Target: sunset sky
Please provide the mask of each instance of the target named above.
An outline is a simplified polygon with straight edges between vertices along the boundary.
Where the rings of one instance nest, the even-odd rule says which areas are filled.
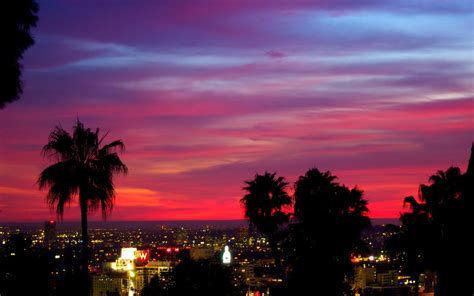
[[[244,218],[240,203],[244,181],[259,173],[276,171],[292,183],[311,167],[332,171],[343,185],[360,187],[369,201],[371,217],[398,217],[404,196],[417,194],[418,184],[427,182],[429,175],[453,165],[465,171],[474,135],[474,8],[471,1],[310,1],[40,1],[39,25],[33,32],[37,43],[26,52],[24,63],[24,96],[0,111],[0,221],[42,221],[56,217],[45,203],[46,192],[38,190],[36,180],[40,171],[52,162],[42,157],[41,149],[56,124],[71,130],[78,116],[86,126],[109,132],[108,140],[122,139],[127,147],[121,158],[129,166],[129,175],[116,177],[117,194],[116,205],[109,220],[234,219]],[[64,220],[79,220],[78,204],[73,202],[64,215]]]

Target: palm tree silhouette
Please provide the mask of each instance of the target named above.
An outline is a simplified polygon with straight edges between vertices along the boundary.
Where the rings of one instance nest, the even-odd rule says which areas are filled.
[[[0,79],[2,86],[0,89],[0,109],[2,109],[6,104],[18,99],[22,91],[22,85],[21,76],[22,66],[20,62],[23,56],[24,51],[35,43],[30,33],[30,29],[36,26],[38,19],[37,15],[38,11],[38,4],[33,0],[17,0],[15,1],[0,1],[0,35],[2,39],[2,45],[0,48]]]
[[[415,295],[419,295],[419,280],[420,276],[425,270],[434,268],[434,264],[438,255],[437,248],[440,243],[440,237],[431,220],[431,215],[426,203],[417,201],[414,196],[409,196],[404,198],[404,206],[409,206],[412,212],[406,212],[400,215],[400,219],[402,223],[399,233],[388,238],[386,242],[388,250],[394,258],[403,258],[400,263],[404,266],[405,272],[415,280]]]
[[[48,189],[47,201],[52,208],[56,207],[56,211],[59,217],[62,218],[65,205],[70,203],[74,198],[78,197],[81,215],[82,241],[82,254],[81,267],[85,282],[84,295],[89,295],[88,263],[88,211],[94,211],[100,209],[104,219],[111,212],[114,202],[115,193],[113,180],[113,176],[118,173],[127,173],[127,168],[115,151],[123,151],[124,143],[119,139],[103,146],[103,142],[107,134],[99,138],[99,129],[92,131],[77,120],[72,135],[58,125],[54,131],[50,133],[48,142],[43,148],[43,155],[55,158],[57,162],[43,170],[40,175],[38,181],[39,189]]]
[[[329,171],[321,172],[316,167],[307,171],[304,176],[300,176],[295,185],[295,213],[296,223],[292,224],[288,238],[290,247],[288,253],[290,264],[290,271],[289,280],[291,290],[300,291],[314,290],[316,286],[321,290],[322,295],[342,295],[344,277],[351,273],[352,267],[350,259],[351,254],[359,243],[362,230],[370,225],[370,220],[367,216],[368,211],[367,202],[363,197],[363,192],[356,188],[350,189],[335,182],[336,177],[332,175]]]
[[[280,226],[289,221],[289,215],[281,210],[286,206],[290,206],[292,202],[291,198],[286,191],[288,184],[283,177],[276,177],[276,173],[265,172],[263,175],[256,174],[253,180],[245,181],[247,185],[243,189],[248,193],[240,200],[245,208],[245,217],[249,219],[250,225],[255,227],[259,232],[267,237],[274,257],[277,270],[281,272],[281,257],[278,250],[278,243],[277,232]]]
[[[425,229],[417,232],[421,235],[414,236],[410,244],[418,248],[421,257],[426,258],[427,262],[437,273],[437,284],[435,295],[439,296],[450,295],[472,295],[474,291],[474,285],[471,284],[471,280],[474,275],[472,268],[474,261],[470,255],[474,246],[469,236],[474,230],[474,225],[472,211],[474,210],[472,193],[474,184],[473,172],[474,166],[474,144],[471,148],[471,155],[466,173],[462,174],[460,169],[452,166],[445,171],[440,170],[429,178],[430,184],[421,184],[419,188],[418,201],[412,196],[405,198],[404,202],[410,205],[411,212],[401,214],[402,228],[411,229]],[[424,239],[419,237],[423,235]]]

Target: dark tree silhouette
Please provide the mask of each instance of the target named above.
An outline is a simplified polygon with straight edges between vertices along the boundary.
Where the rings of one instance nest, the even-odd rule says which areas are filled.
[[[34,295],[44,296],[51,295],[51,274],[53,270],[53,255],[47,249],[36,247],[32,247],[32,243],[31,238],[22,233],[15,233],[10,236],[6,244],[2,245],[0,249],[0,295],[5,296],[11,296]]]
[[[30,33],[31,28],[36,27],[37,21],[38,4],[33,0],[15,0],[13,1],[0,1],[0,34],[2,41],[0,48],[0,109],[2,109],[6,104],[18,99],[22,92],[22,87],[21,74],[22,66],[20,62],[23,57],[23,52],[35,43]]]
[[[418,295],[419,285],[419,276],[427,269],[433,270],[433,264],[436,260],[437,253],[436,248],[439,244],[439,237],[435,229],[430,221],[430,216],[424,204],[419,204],[413,196],[405,197],[404,206],[409,205],[413,211],[401,214],[402,227],[393,235],[385,240],[385,245],[391,256],[399,266],[403,266],[404,273],[410,275],[415,282],[415,295]]]
[[[145,283],[144,287],[140,293],[141,296],[166,296],[170,295],[170,291],[167,290],[161,282],[160,284],[160,278],[156,275],[151,278],[151,279],[149,283]]]
[[[94,131],[85,127],[78,119],[72,135],[59,126],[50,134],[48,142],[43,149],[44,155],[55,158],[57,162],[43,170],[40,175],[38,181],[40,189],[48,188],[47,201],[52,208],[56,207],[57,215],[62,218],[65,205],[70,203],[74,198],[78,197],[81,215],[82,241],[82,258],[81,267],[85,282],[83,295],[89,295],[88,260],[88,235],[87,231],[88,223],[87,219],[88,211],[101,210],[104,219],[112,210],[115,194],[113,176],[118,173],[127,173],[127,168],[116,153],[117,149],[122,151],[125,145],[119,139],[108,144],[103,144],[106,135],[99,137],[99,128]]]
[[[435,295],[439,296],[452,295],[474,295],[474,286],[472,282],[473,273],[472,268],[474,264],[472,256],[474,245],[470,236],[474,232],[473,213],[473,192],[474,180],[473,175],[474,163],[474,144],[471,150],[471,155],[466,173],[462,174],[459,168],[451,167],[444,171],[439,171],[429,178],[430,185],[420,184],[418,200],[413,197],[406,197],[404,201],[410,205],[411,212],[402,214],[402,228],[418,232],[423,238],[417,237],[412,237],[409,243],[416,249],[420,257],[426,259],[429,267],[437,271],[437,284]],[[408,259],[407,264],[413,264]]]
[[[278,247],[278,240],[277,233],[281,225],[288,222],[290,215],[282,211],[285,206],[290,206],[292,202],[291,198],[286,191],[288,184],[283,177],[276,177],[276,173],[271,174],[266,172],[262,175],[256,174],[253,180],[245,181],[247,185],[243,189],[248,193],[240,200],[245,208],[245,217],[249,219],[250,225],[255,227],[262,235],[267,236],[275,261],[276,268],[281,269],[281,256]]]
[[[226,296],[236,295],[232,283],[231,268],[224,266],[217,261],[209,260],[204,260],[194,261],[190,259],[186,259],[177,265],[173,273],[174,273],[175,282],[168,295],[176,296],[187,295],[193,295]]]
[[[308,170],[304,176],[300,176],[295,185],[295,214],[296,221],[290,227],[289,235],[286,242],[290,273],[289,278],[290,289],[297,294],[306,291],[318,291],[323,295],[342,295],[345,288],[344,283],[344,278],[352,273],[351,256],[352,252],[359,243],[362,230],[370,225],[370,219],[366,216],[368,212],[367,201],[362,198],[363,192],[356,188],[350,189],[335,182],[336,177],[329,172],[321,172],[316,168]]]

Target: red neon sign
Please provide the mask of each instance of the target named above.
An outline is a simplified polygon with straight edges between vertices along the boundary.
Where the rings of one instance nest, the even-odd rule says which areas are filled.
[[[137,250],[135,256],[136,260],[141,263],[148,262],[150,258],[150,251],[148,250]]]

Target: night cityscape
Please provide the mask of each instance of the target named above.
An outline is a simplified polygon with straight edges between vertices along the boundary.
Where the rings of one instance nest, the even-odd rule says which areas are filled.
[[[222,221],[221,225],[216,226],[211,222],[198,222],[192,227],[173,227],[164,222],[154,222],[119,223],[110,222],[105,228],[90,228],[89,233],[91,248],[89,271],[92,279],[93,295],[155,295],[143,290],[156,274],[159,281],[156,288],[161,290],[156,295],[168,295],[176,282],[174,271],[178,265],[191,260],[205,264],[220,266],[221,271],[226,270],[230,286],[227,291],[207,291],[205,295],[271,295],[269,291],[282,285],[282,278],[276,271],[268,240],[257,233],[249,233],[244,221]],[[34,276],[43,271],[47,280],[34,287],[35,292],[42,288],[50,294],[69,295],[74,293],[65,283],[79,272],[78,262],[74,259],[80,256],[81,235],[77,224],[59,227],[56,221],[45,221],[43,225],[33,224],[3,226],[0,230],[0,240],[2,244],[2,262],[20,262],[30,256],[41,256],[47,265],[23,271],[23,277]],[[363,233],[362,239],[367,249],[351,257],[354,270],[353,278],[347,280],[347,284],[357,290],[366,291],[366,295],[409,295],[415,284],[415,280],[404,268],[402,258],[392,257],[384,242],[400,231],[400,226],[392,224],[379,224]],[[434,278],[432,273],[420,274],[419,286],[421,291],[434,291]],[[231,259],[229,264],[223,263],[224,249],[226,245],[231,253]],[[206,280],[223,280],[213,275],[208,274]],[[222,283],[213,283],[216,289]],[[28,244],[28,250],[20,248]],[[189,290],[190,296],[197,292]],[[11,287],[17,291],[19,287]]]
[[[474,296],[474,6],[472,1],[401,0],[387,1],[143,0],[0,0],[0,269],[0,296],[299,296]]]

